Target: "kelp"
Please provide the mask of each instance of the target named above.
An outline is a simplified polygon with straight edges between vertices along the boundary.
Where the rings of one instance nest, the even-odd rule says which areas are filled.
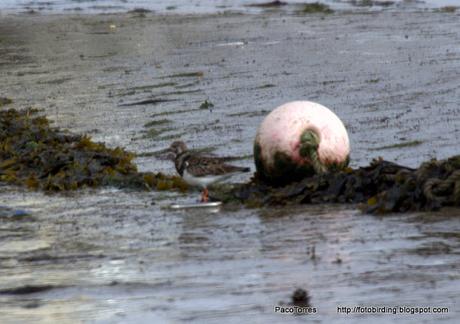
[[[249,183],[236,186],[226,193],[218,192],[216,198],[226,201],[237,201],[249,207],[255,207],[298,204],[344,203],[358,204],[365,213],[381,213],[420,211],[433,211],[445,206],[460,206],[460,155],[443,160],[433,160],[422,163],[418,169],[410,168],[380,159],[374,159],[369,166],[356,169],[347,168],[343,170],[320,175],[314,175],[281,187],[274,187],[267,184],[256,174]]]
[[[305,14],[310,14],[319,13],[330,14],[334,12],[328,5],[322,3],[316,2],[314,3],[307,3],[303,5],[303,9],[298,13]]]
[[[113,186],[141,190],[187,190],[187,186],[180,177],[150,172],[138,172],[133,160],[135,155],[120,148],[108,148],[104,144],[94,142],[88,136],[72,134],[51,126],[49,120],[33,108],[21,110],[0,110],[0,182],[24,186],[29,188],[51,192],[67,191],[87,187]],[[217,187],[211,190],[211,198],[244,205],[248,207],[279,206],[294,204],[310,204],[339,203],[358,204],[366,213],[381,213],[437,210],[445,206],[460,206],[460,154],[444,160],[433,160],[422,163],[419,168],[411,168],[387,161],[381,158],[373,160],[369,166],[353,169],[348,167],[322,174],[312,175],[286,185],[276,187],[267,183],[262,176],[256,173],[248,183]]]
[[[13,101],[12,99],[5,97],[0,97],[0,107],[2,107],[2,106],[11,104]]]
[[[84,187],[114,186],[123,188],[169,190],[186,190],[187,186],[180,177],[148,172],[144,173],[137,171],[137,167],[133,162],[135,155],[120,148],[108,148],[104,144],[93,142],[89,136],[72,134],[51,126],[47,118],[39,114],[38,110],[29,108],[22,110],[0,110],[0,181],[12,184],[25,186],[31,189],[37,189],[45,191],[61,191],[74,190]]]

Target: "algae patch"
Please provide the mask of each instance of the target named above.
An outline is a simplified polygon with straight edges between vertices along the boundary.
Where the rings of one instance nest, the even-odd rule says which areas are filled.
[[[370,83],[376,83],[380,82],[380,78],[376,78],[374,79],[370,79],[365,81],[365,82]]]
[[[50,192],[57,191],[75,190],[84,187],[112,186],[145,190],[156,189],[171,189],[186,190],[186,185],[178,176],[167,176],[160,173],[140,173],[132,161],[135,155],[120,148],[108,148],[102,143],[93,142],[88,136],[74,135],[59,129],[50,127],[50,122],[46,117],[38,115],[38,110],[29,108],[22,110],[11,109],[0,111],[0,182],[23,186]]]
[[[168,119],[161,119],[159,120],[153,120],[145,124],[144,127],[148,128],[150,127],[163,125],[167,124],[172,123],[172,121]]]
[[[194,77],[199,78],[203,78],[204,76],[204,72],[200,71],[195,71],[197,72],[187,72],[174,74],[167,76],[161,78],[190,78]]]
[[[374,7],[372,6],[388,7],[393,5],[396,3],[393,1],[384,1],[366,0],[354,0],[350,1],[350,4],[357,7]]]
[[[199,108],[202,109],[210,109],[214,107],[214,104],[211,102],[207,100],[205,100],[200,106]]]
[[[359,204],[363,212],[380,214],[397,212],[420,211],[433,211],[445,206],[460,206],[460,156],[454,156],[445,160],[434,160],[425,162],[417,169],[413,169],[380,159],[376,159],[368,166],[355,169],[348,168],[338,171],[301,178],[297,181],[283,186],[274,187],[268,183],[257,174],[253,178],[251,182],[234,187],[231,192],[213,192],[214,197],[226,202],[237,201],[249,207],[297,204],[352,203]],[[254,154],[258,154],[257,147]]]
[[[8,105],[14,102],[13,101],[13,100],[9,98],[5,97],[0,97],[0,107],[5,106],[3,105]]]
[[[272,84],[266,84],[259,86],[254,89],[264,89],[276,87],[276,85]]]
[[[288,4],[288,3],[281,1],[277,0],[269,2],[261,3],[248,4],[247,7],[266,8],[271,8],[284,6]]]
[[[334,12],[328,5],[317,2],[313,3],[310,3],[304,4],[302,10],[301,8],[300,13],[305,14],[312,14],[319,13],[330,14]]]
[[[454,6],[446,6],[442,7],[436,10],[437,12],[446,13],[455,13],[460,7]]]
[[[413,141],[405,142],[384,146],[371,149],[372,150],[383,150],[397,148],[401,148],[417,146],[422,144],[424,142],[419,140],[415,140]]]

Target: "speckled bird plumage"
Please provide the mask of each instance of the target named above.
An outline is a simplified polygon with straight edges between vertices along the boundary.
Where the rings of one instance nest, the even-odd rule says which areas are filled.
[[[237,173],[248,172],[250,168],[236,166],[225,163],[228,159],[228,158],[210,156],[205,156],[189,151],[184,143],[180,141],[177,141],[172,143],[169,149],[174,155],[175,168],[182,178],[188,183],[193,186],[200,186],[207,192],[207,188],[210,184],[224,180],[232,176]]]

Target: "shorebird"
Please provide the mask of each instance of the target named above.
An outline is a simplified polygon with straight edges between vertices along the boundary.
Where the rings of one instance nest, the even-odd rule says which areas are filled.
[[[231,165],[225,163],[228,158],[205,156],[189,151],[183,141],[176,141],[171,144],[168,150],[170,153],[174,154],[174,159],[175,167],[180,176],[190,185],[199,187],[203,189],[201,196],[201,202],[208,202],[208,186],[214,183],[222,181],[236,174],[250,171],[250,168]]]

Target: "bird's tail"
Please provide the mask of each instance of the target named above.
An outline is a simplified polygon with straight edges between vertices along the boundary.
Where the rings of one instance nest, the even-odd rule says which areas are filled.
[[[232,172],[222,175],[217,182],[221,182],[222,181],[232,177],[238,174],[248,172],[251,170],[249,167],[239,167]]]

